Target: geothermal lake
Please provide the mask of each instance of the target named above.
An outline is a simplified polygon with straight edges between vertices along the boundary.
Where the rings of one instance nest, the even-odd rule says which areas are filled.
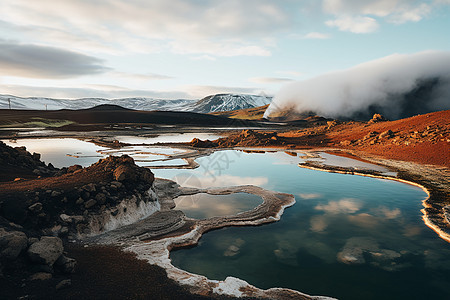
[[[192,170],[158,169],[152,170],[156,176],[175,180],[182,185],[202,188],[252,184],[271,190],[293,194],[296,199],[296,205],[286,209],[279,222],[257,227],[233,227],[209,232],[202,237],[197,247],[173,251],[170,256],[174,265],[191,272],[204,275],[211,279],[223,280],[228,276],[238,277],[260,288],[285,287],[314,295],[326,295],[342,299],[450,299],[450,244],[444,241],[423,223],[421,209],[427,194],[418,187],[389,180],[324,172],[300,168],[297,164],[303,161],[302,157],[282,152],[260,153],[246,153],[235,150],[217,151],[209,156],[198,158],[199,168]],[[47,148],[35,149],[32,140],[19,140],[16,145],[25,145],[30,151],[40,152],[46,162],[51,162],[56,166],[66,166],[76,163],[84,165],[106,154],[108,149],[78,140],[53,139]],[[258,197],[242,194],[215,196],[200,194],[199,199],[178,199],[178,207],[194,218],[204,218],[219,214],[224,215],[252,208],[260,203]],[[151,151],[155,157],[165,158],[164,154],[183,150],[163,148]],[[357,165],[361,163],[328,156],[328,161],[336,160],[341,163]],[[79,158],[68,156],[66,152],[79,153]]]

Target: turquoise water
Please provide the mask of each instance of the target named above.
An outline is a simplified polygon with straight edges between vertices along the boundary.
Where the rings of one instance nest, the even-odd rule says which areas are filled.
[[[450,246],[422,222],[421,203],[427,196],[420,188],[402,183],[359,176],[330,173],[303,169],[296,165],[301,159],[282,153],[248,154],[235,151],[222,151],[197,160],[201,165],[200,169],[186,171],[168,170],[153,170],[157,176],[176,179],[181,185],[198,187],[254,184],[268,189],[295,195],[297,203],[292,207],[287,209],[279,222],[259,227],[226,228],[205,234],[197,247],[173,251],[170,256],[174,265],[191,272],[204,275],[211,279],[223,280],[228,276],[239,277],[260,288],[285,287],[316,295],[327,295],[343,299],[450,299]]]

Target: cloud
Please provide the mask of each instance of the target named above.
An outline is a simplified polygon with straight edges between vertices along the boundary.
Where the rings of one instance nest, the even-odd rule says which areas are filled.
[[[318,32],[310,32],[303,37],[306,39],[329,39],[331,35]]]
[[[4,41],[0,41],[0,76],[15,76],[39,78],[66,78],[103,73],[111,69],[103,66],[103,61],[97,58],[62,49],[58,48],[8,42]]]
[[[310,218],[310,230],[314,232],[320,233],[325,231],[329,224],[328,220],[325,216],[317,215]]]
[[[330,27],[336,27],[342,31],[346,31],[354,33],[370,33],[375,31],[379,28],[379,24],[375,19],[368,17],[364,17],[360,16],[354,17],[347,16],[332,20],[326,21],[325,24]]]
[[[335,16],[335,19],[326,21],[325,24],[330,27],[335,27],[342,31],[357,33],[370,33],[376,31],[379,27],[378,19],[383,19],[389,23],[400,24],[408,22],[416,22],[420,21],[432,12],[433,5],[429,3],[423,3],[422,1],[410,0],[323,0],[322,4],[324,12]]]
[[[416,22],[419,21],[431,11],[431,5],[420,1],[412,0],[323,0],[323,8],[324,12],[338,16],[373,16],[381,18],[387,17],[390,21],[397,23],[404,23],[410,21]]]
[[[186,173],[180,173],[173,178],[176,182],[183,186],[190,187],[202,188],[215,187],[238,186],[243,185],[249,185],[262,186],[268,183],[268,177],[243,177],[231,175],[205,176],[200,176],[198,177],[194,175]]]
[[[207,95],[211,95],[225,93],[234,93],[253,94],[257,94],[261,93],[261,90],[256,88],[237,87],[219,86],[212,86],[192,85],[182,86],[180,90],[183,90],[193,97],[198,98],[202,98]]]
[[[38,3],[21,0],[14,1],[0,0],[3,22],[11,25],[5,28],[11,33],[18,29],[22,32],[27,32],[30,37],[54,44],[58,41],[65,41],[67,46],[83,47],[84,50],[109,52],[114,51],[125,53],[171,51],[177,53],[183,52],[201,54],[212,54],[216,56],[265,55],[270,52],[265,46],[267,37],[291,28],[295,15],[288,0],[274,2],[269,0],[250,0],[244,1],[234,0],[224,1],[202,0],[173,0],[169,2],[162,0],[143,1],[139,0],[119,0],[111,1],[106,4],[101,0],[83,1],[69,0],[56,3],[50,0],[42,0]],[[229,51],[216,51],[225,45]]]
[[[288,78],[267,77],[254,77],[249,79],[250,82],[261,84],[273,84],[284,83],[292,81],[292,79]]]
[[[361,64],[349,69],[326,74],[307,80],[294,82],[286,85],[277,93],[265,114],[266,118],[278,111],[293,108],[292,112],[302,113],[312,111],[324,117],[365,119],[376,113],[380,113],[391,119],[402,118],[438,110],[450,109],[450,104],[448,100],[450,96],[450,52],[428,51],[414,54],[396,54]]]
[[[401,215],[401,210],[398,208],[390,209],[386,207],[382,206],[374,210],[374,212],[382,216],[387,219],[396,219],[400,217]]]
[[[326,205],[320,204],[315,207],[316,210],[323,211],[327,213],[334,214],[345,213],[345,214],[358,212],[357,211],[361,208],[361,203],[357,202],[356,199],[349,198],[345,198],[338,201],[331,201],[327,204]]]
[[[295,77],[299,77],[303,75],[303,73],[296,71],[290,70],[287,70],[283,71],[276,71],[277,74],[285,75]]]
[[[301,197],[301,198],[306,200],[315,199],[322,197],[322,195],[321,194],[313,193],[302,193],[297,195],[300,197]]]
[[[171,79],[175,78],[170,76],[164,75],[151,73],[145,74],[137,74],[133,73],[119,72],[115,71],[110,73],[113,75],[119,77],[125,78],[129,78],[135,80],[147,81],[150,80],[163,80]]]
[[[133,90],[118,86],[93,84],[83,87],[74,88],[70,87],[46,87],[36,86],[14,85],[8,85],[2,84],[0,93],[4,94],[8,94],[21,97],[42,97],[67,99],[90,98],[105,98],[109,99],[131,97],[145,97],[161,99],[188,99],[192,97],[188,94],[181,91],[163,91],[141,90]]]

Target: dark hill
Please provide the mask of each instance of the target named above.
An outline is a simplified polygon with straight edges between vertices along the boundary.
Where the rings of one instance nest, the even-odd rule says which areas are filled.
[[[115,124],[139,124],[174,125],[205,126],[234,126],[237,121],[225,117],[199,113],[187,112],[157,111],[141,111],[128,109],[115,105],[102,105],[89,109],[75,110],[40,111],[36,110],[0,110],[0,125],[5,124],[24,123],[32,121],[38,118],[54,120],[66,120],[81,124],[96,124],[100,125]],[[258,126],[258,123],[251,121],[241,121],[238,125]]]

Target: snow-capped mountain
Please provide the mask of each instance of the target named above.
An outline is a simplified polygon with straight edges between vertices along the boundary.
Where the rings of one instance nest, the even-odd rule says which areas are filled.
[[[250,95],[232,94],[218,94],[205,97],[197,102],[191,107],[188,109],[191,111],[202,113],[218,112],[227,111],[257,107],[266,105],[270,103],[272,99],[271,97],[263,96]]]
[[[170,100],[147,98],[131,98],[115,99],[93,98],[85,98],[72,100],[68,99],[58,99],[34,97],[25,98],[7,95],[0,95],[0,109],[8,109],[10,104],[12,109],[50,110],[69,109],[77,110],[78,109],[85,109],[104,104],[111,104],[121,106],[125,108],[149,111],[155,110],[168,111],[187,111],[205,113],[234,110],[261,106],[271,103],[272,97],[263,96],[232,94],[219,94],[209,96],[199,100],[188,100],[184,99]]]

